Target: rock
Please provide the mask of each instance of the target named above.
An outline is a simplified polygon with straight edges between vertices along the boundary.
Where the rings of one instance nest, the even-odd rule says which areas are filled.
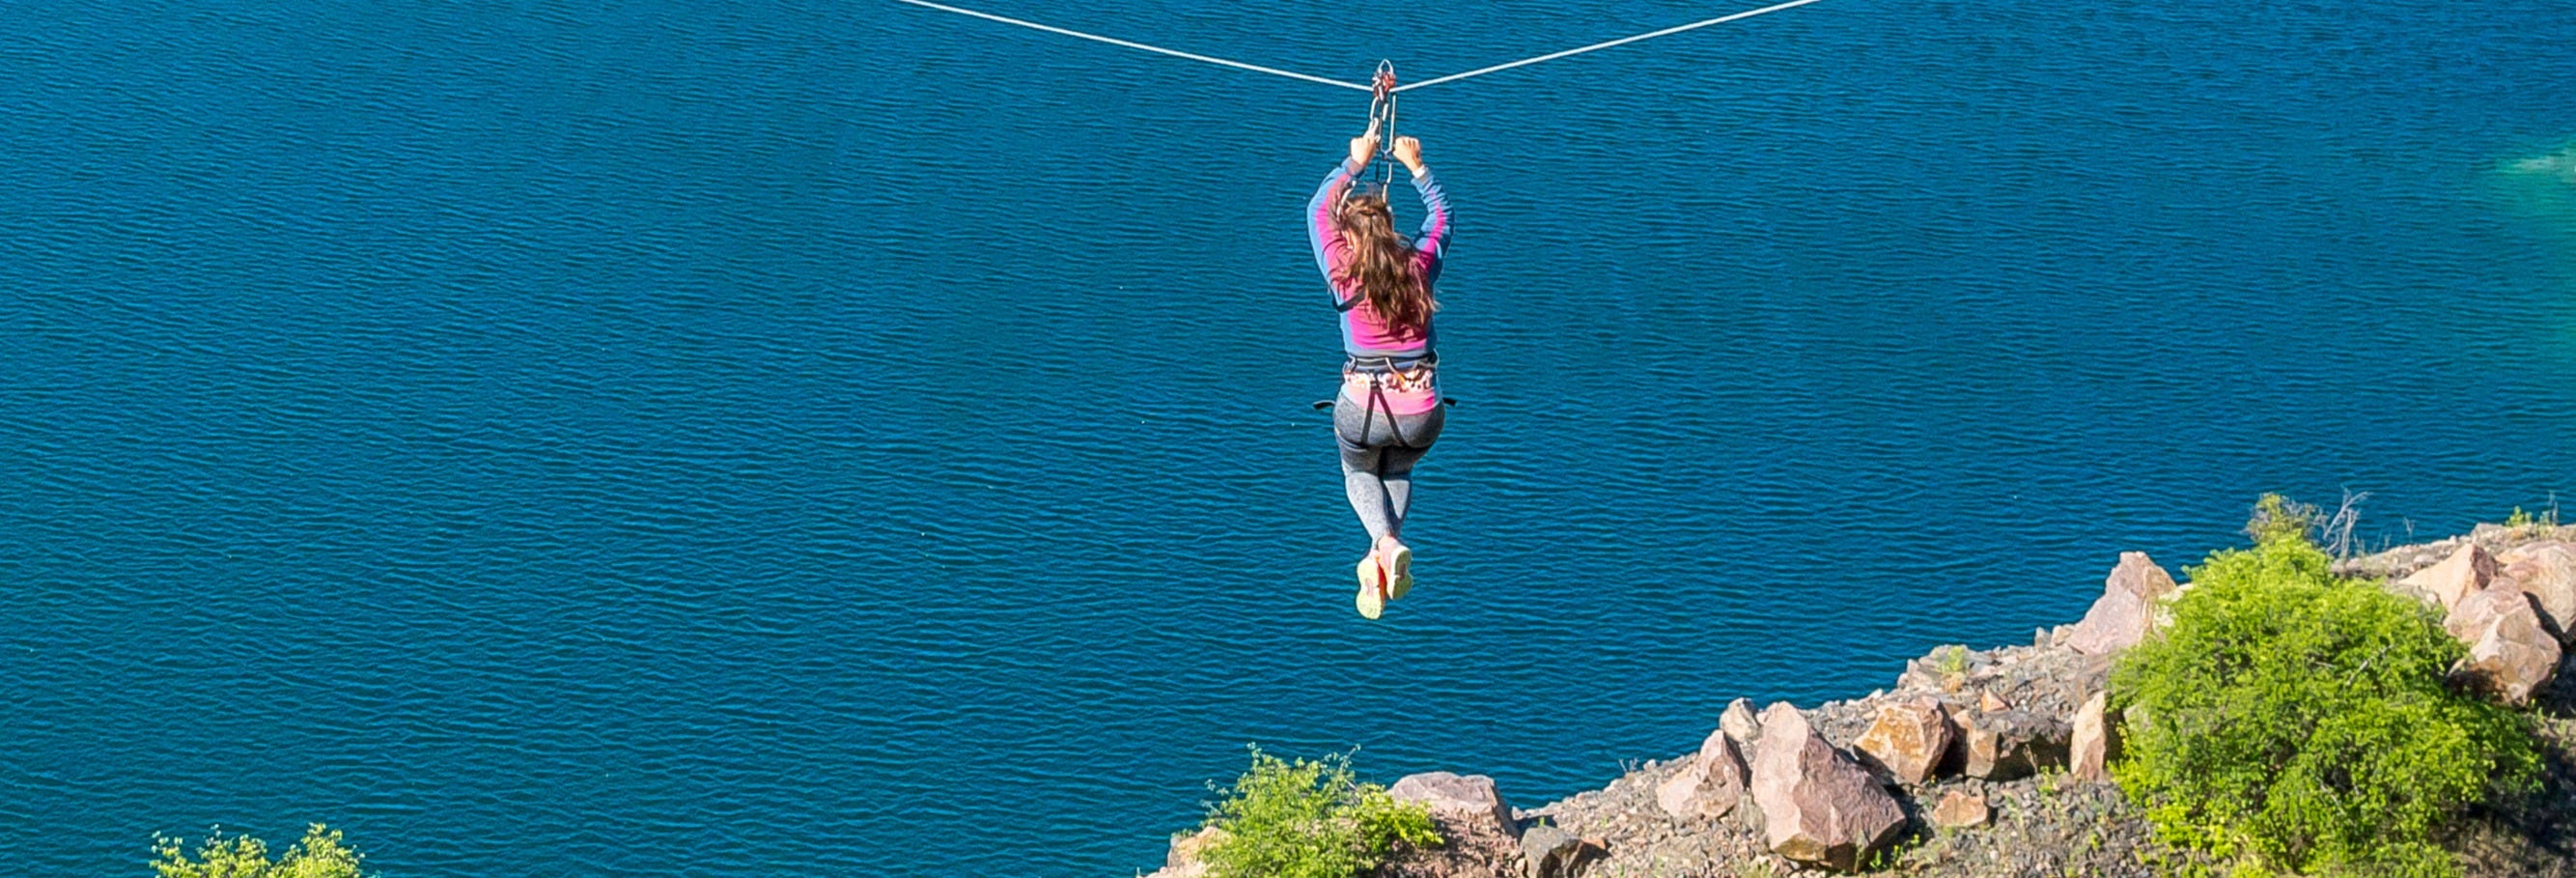
[[[1740,752],[1752,752],[1760,737],[1760,721],[1746,699],[1738,698],[1729,703],[1721,717],[1720,728],[1736,745]]]
[[[2080,780],[2106,782],[2111,779],[2107,769],[2107,762],[2110,755],[2110,727],[2107,716],[2107,692],[2095,692],[2080,708],[2074,721],[2071,739],[2070,774]]]
[[[2104,593],[2064,640],[2066,646],[2087,655],[2108,655],[2124,650],[2142,640],[2155,624],[2155,601],[2178,590],[2174,580],[2142,552],[2125,552],[2106,579]]]
[[[2180,588],[2170,574],[2143,552],[2123,552],[2106,580],[2106,590],[2128,591],[2153,602],[2178,592]]]
[[[2514,581],[2515,586],[2532,597],[2543,617],[2543,621],[2553,626],[2563,644],[2576,645],[2576,543],[2552,541],[2525,545],[2500,555],[2498,561],[2503,567],[2501,575]]]
[[[1987,712],[1994,712],[2008,709],[2010,705],[2002,699],[1991,692],[1982,692],[1980,699],[1980,710]]]
[[[1930,778],[1945,756],[1951,743],[1951,724],[1940,703],[1929,697],[1881,706],[1873,723],[1852,746],[1863,762],[1884,770],[1889,778],[1900,784],[1920,785]]]
[[[1148,878],[1202,878],[1210,867],[1201,859],[1206,849],[1224,837],[1223,831],[1210,825],[1191,835],[1174,835],[1171,839],[1164,868],[1152,874]]]
[[[1581,873],[1585,866],[1606,852],[1601,846],[1556,826],[1541,825],[1531,827],[1521,835],[1520,846],[1532,878],[1573,878]]]
[[[2029,776],[2045,768],[2065,765],[2071,729],[2059,721],[2025,710],[2010,710],[1979,713],[1968,720],[1963,731],[1965,746],[1963,771],[1967,776],[1994,781],[2009,781]]]
[[[1991,811],[1985,798],[1981,795],[1970,794],[1963,791],[1954,790],[1947,793],[1932,812],[1931,819],[1937,825],[1949,828],[1964,828],[1981,826],[1991,818]]]
[[[1398,801],[1423,803],[1433,814],[1448,814],[1480,829],[1489,829],[1506,837],[1518,836],[1519,830],[1511,809],[1500,796],[1494,781],[1485,775],[1459,775],[1448,772],[1430,772],[1404,776],[1387,789],[1389,796]]]
[[[1766,841],[1773,852],[1794,861],[1850,871],[1896,840],[1907,820],[1898,802],[1887,794],[1867,770],[1829,744],[1797,709],[1782,702],[1763,711],[1762,741],[1752,769],[1754,798],[1763,818]]]
[[[2392,587],[2403,593],[2409,593],[2449,611],[2470,594],[2485,589],[2494,578],[2498,569],[2495,559],[2476,543],[2465,543],[2444,560],[2397,581]]]
[[[2454,680],[2507,704],[2522,705],[2549,683],[2563,654],[2560,642],[2543,627],[2531,597],[2520,591],[2499,588],[2476,591],[2461,599],[2445,621],[2445,630],[2470,645],[2469,655],[2453,670]]]
[[[1733,741],[1722,729],[1709,735],[1698,754],[1685,761],[1681,769],[1657,787],[1657,801],[1661,808],[1676,819],[1719,818],[1733,810],[1746,788],[1748,772]]]

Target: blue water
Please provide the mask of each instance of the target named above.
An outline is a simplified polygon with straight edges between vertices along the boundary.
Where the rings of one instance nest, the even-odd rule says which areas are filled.
[[[344,827],[389,875],[1111,875],[1150,865],[1251,741],[1293,755],[1359,747],[1362,772],[1487,771],[1526,806],[1605,782],[1628,760],[1690,748],[1729,698],[1815,700],[1864,694],[1936,643],[2004,644],[2080,614],[2120,549],[2178,565],[2228,541],[2256,493],[2369,491],[2362,531],[2374,541],[2445,534],[2576,492],[2576,182],[2545,169],[2576,137],[2576,19],[2561,0],[2447,4],[1840,1],[1407,94],[1402,114],[1459,207],[1440,330],[1454,415],[1419,487],[1420,589],[1375,624],[1352,615],[1347,571],[1365,542],[1342,502],[1325,420],[1305,405],[1332,392],[1335,331],[1297,226],[1297,209],[1365,112],[1364,96],[867,0],[788,4],[0,3],[0,799],[0,859],[25,875],[140,874],[150,837],[222,824],[283,840],[311,820]],[[977,1],[977,8],[1348,79],[1387,56],[1417,80],[1741,8],[1638,0],[1473,5]]]

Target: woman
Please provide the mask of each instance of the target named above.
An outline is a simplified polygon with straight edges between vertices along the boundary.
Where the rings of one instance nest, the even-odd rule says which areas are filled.
[[[1386,600],[1402,596],[1412,586],[1412,553],[1400,536],[1411,494],[1411,471],[1440,434],[1445,419],[1434,379],[1436,360],[1431,322],[1436,306],[1432,291],[1444,259],[1451,226],[1445,194],[1422,160],[1417,139],[1397,137],[1391,153],[1406,167],[1427,212],[1415,241],[1397,232],[1383,192],[1351,192],[1352,184],[1378,151],[1379,139],[1373,133],[1351,140],[1349,158],[1326,178],[1307,207],[1312,248],[1340,311],[1345,354],[1344,379],[1333,410],[1347,497],[1374,543],[1358,564],[1357,610],[1366,618],[1379,618]]]

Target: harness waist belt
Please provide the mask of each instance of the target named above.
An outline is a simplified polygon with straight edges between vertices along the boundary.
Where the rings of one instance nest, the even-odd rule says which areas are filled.
[[[1344,373],[1361,372],[1378,374],[1407,373],[1436,367],[1438,359],[1436,351],[1427,351],[1418,355],[1345,354]]]

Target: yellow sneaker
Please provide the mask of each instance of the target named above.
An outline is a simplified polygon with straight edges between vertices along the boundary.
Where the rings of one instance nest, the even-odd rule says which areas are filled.
[[[1409,568],[1414,555],[1409,546],[1390,540],[1379,552],[1382,568],[1385,572],[1387,584],[1387,596],[1389,600],[1400,599],[1408,593],[1415,582]]]
[[[1387,579],[1386,572],[1374,551],[1360,559],[1356,570],[1359,586],[1355,601],[1356,609],[1362,617],[1373,620],[1380,618],[1386,598]]]

